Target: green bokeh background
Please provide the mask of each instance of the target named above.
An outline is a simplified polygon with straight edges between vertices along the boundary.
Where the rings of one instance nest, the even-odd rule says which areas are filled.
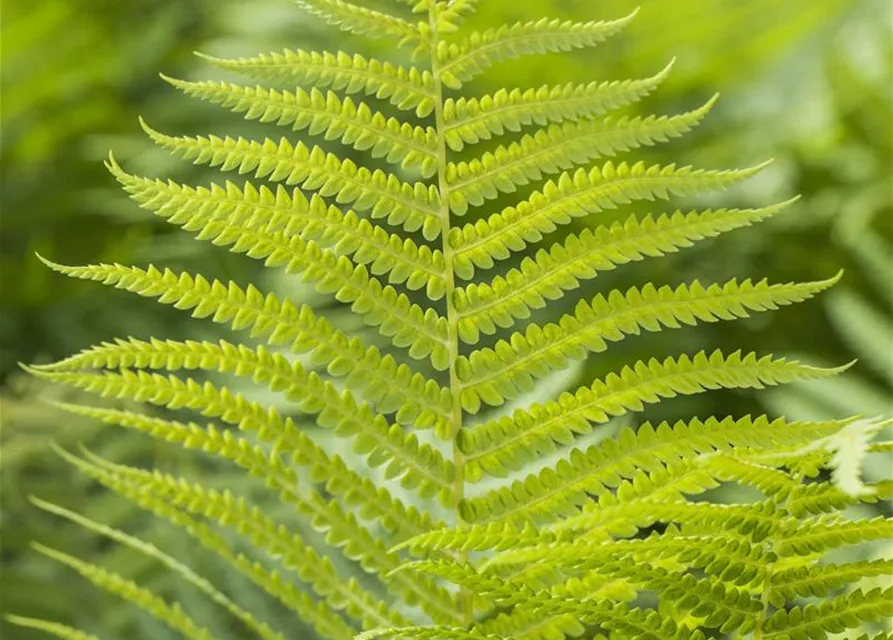
[[[169,630],[88,588],[74,574],[30,553],[28,543],[37,540],[101,562],[183,601],[221,638],[241,637],[195,596],[141,557],[111,547],[34,509],[26,500],[32,493],[147,537],[182,557],[192,558],[224,589],[290,627],[287,614],[270,607],[245,584],[193,550],[177,535],[82,481],[49,448],[51,441],[70,448],[81,442],[117,461],[195,471],[214,484],[252,490],[238,474],[136,437],[64,417],[43,401],[64,394],[24,377],[16,363],[56,360],[98,341],[122,335],[214,339],[214,328],[131,296],[53,274],[35,258],[35,251],[63,263],[112,261],[186,268],[219,278],[258,282],[281,292],[294,292],[294,284],[272,276],[248,259],[198,243],[128,202],[101,164],[111,148],[131,172],[199,183],[213,178],[154,149],[136,124],[140,114],[166,133],[241,135],[262,130],[224,111],[185,99],[158,78],[157,72],[188,78],[226,77],[190,54],[194,49],[220,56],[250,55],[284,46],[395,55],[387,43],[351,39],[301,14],[285,0],[3,0],[0,20],[2,43],[2,177],[0,251],[0,415],[2,422],[2,537],[0,609],[82,625],[103,638],[168,638]],[[673,113],[695,107],[719,91],[723,97],[705,125],[683,139],[634,155],[648,161],[730,168],[775,158],[773,166],[722,201],[737,206],[757,206],[804,194],[792,211],[765,225],[713,241],[674,257],[648,262],[601,276],[594,290],[652,281],[661,284],[766,276],[775,281],[824,279],[845,268],[844,282],[823,298],[747,321],[655,335],[586,365],[577,378],[585,380],[637,357],[721,347],[773,351],[825,365],[860,359],[841,379],[761,393],[717,393],[669,403],[648,418],[769,411],[801,418],[890,414],[893,401],[893,93],[890,2],[875,0],[528,0],[521,3],[485,1],[471,23],[479,28],[542,15],[580,19],[621,16],[640,4],[641,12],[629,31],[594,51],[527,59],[494,67],[469,90],[475,94],[505,87],[646,76],[677,58],[672,79],[638,108],[643,112]],[[889,459],[872,461],[866,473],[876,476],[890,471]],[[4,639],[38,637],[2,627]]]

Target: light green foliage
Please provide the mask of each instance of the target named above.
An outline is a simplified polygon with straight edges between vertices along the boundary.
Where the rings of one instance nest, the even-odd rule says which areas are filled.
[[[38,377],[108,398],[149,405],[158,412],[59,403],[61,409],[229,462],[264,482],[269,493],[310,524],[308,532],[278,520],[244,496],[164,472],[113,463],[90,453],[61,455],[91,479],[172,524],[327,638],[559,639],[582,636],[613,639],[824,638],[893,616],[890,587],[870,582],[884,573],[885,559],[834,562],[831,551],[892,538],[889,518],[852,518],[845,508],[891,498],[893,482],[863,482],[861,463],[892,445],[872,440],[887,425],[879,420],[800,421],[751,415],[637,424],[634,413],[666,399],[722,389],[752,389],[835,376],[848,367],[821,368],[763,353],[720,350],[642,359],[553,399],[528,404],[552,376],[634,335],[736,319],[806,301],[836,283],[840,276],[808,283],[741,280],[610,289],[578,300],[572,313],[544,323],[532,316],[610,269],[683,250],[700,241],[774,217],[790,202],[758,209],[719,208],[638,215],[601,225],[597,214],[636,202],[691,198],[737,185],[763,168],[713,170],[625,159],[582,165],[681,136],[701,122],[716,100],[680,116],[605,115],[646,96],[668,77],[670,66],[651,78],[536,88],[503,88],[481,98],[461,94],[464,84],[505,59],[593,47],[621,31],[635,16],[581,23],[545,18],[476,32],[465,23],[479,4],[474,0],[404,2],[389,13],[339,0],[299,0],[306,11],[343,30],[411,48],[419,68],[351,54],[291,51],[235,60],[206,59],[227,70],[298,86],[288,90],[165,78],[186,94],[329,143],[312,147],[290,138],[175,137],[142,124],[152,141],[187,160],[250,176],[251,180],[199,187],[130,175],[112,157],[107,168],[139,205],[202,239],[283,270],[346,305],[390,344],[380,348],[335,328],[308,306],[257,289],[186,272],[118,264],[46,265],[62,274],[132,292],[244,333],[244,342],[117,339],[30,371]],[[193,585],[259,637],[290,637],[291,629],[274,630],[182,563],[141,540],[44,502],[40,506],[154,559]],[[188,638],[210,638],[179,606],[104,568],[41,548],[100,587],[131,601]],[[295,416],[226,387],[226,380],[249,383],[285,397]],[[709,492],[726,483],[747,487],[756,497],[733,504],[711,503]],[[14,617],[12,621],[70,638],[89,637],[53,624]],[[333,452],[329,440],[303,428],[307,419],[346,445]],[[524,190],[513,205],[491,214],[490,201]],[[593,221],[591,230],[566,231],[577,217]],[[345,566],[361,569],[362,579],[348,576]],[[389,170],[365,168],[375,158]],[[529,246],[538,252],[512,263]],[[631,426],[608,426],[623,416]]]

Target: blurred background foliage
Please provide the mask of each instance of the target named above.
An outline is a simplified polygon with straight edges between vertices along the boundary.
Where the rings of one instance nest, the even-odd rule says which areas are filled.
[[[39,0],[2,1],[2,185],[0,251],[0,419],[2,423],[2,542],[0,596],[3,610],[76,624],[106,638],[167,638],[167,630],[81,584],[72,573],[27,552],[32,539],[108,564],[190,606],[197,594],[171,581],[143,556],[109,545],[30,506],[29,494],[77,509],[96,519],[145,535],[181,558],[191,557],[207,577],[272,620],[290,620],[240,581],[166,528],[80,480],[51,450],[52,441],[70,450],[80,443],[115,461],[201,472],[223,486],[254,490],[241,475],[139,437],[61,416],[44,401],[59,393],[21,375],[16,363],[58,359],[98,341],[122,335],[215,339],[215,328],[123,293],[53,275],[34,258],[36,252],[66,263],[117,261],[197,269],[210,276],[254,283],[306,301],[311,294],[245,258],[210,248],[143,212],[125,198],[101,164],[109,149],[133,172],[201,183],[214,179],[152,147],[138,128],[137,115],[168,133],[251,135],[264,127],[182,97],[157,78],[158,71],[190,78],[226,77],[190,54],[195,49],[217,56],[241,56],[288,47],[357,51],[394,59],[387,42],[349,41],[299,12],[285,0]],[[803,193],[804,199],[780,218],[667,258],[601,275],[597,288],[750,277],[779,281],[824,279],[845,268],[844,282],[819,300],[742,322],[707,326],[629,341],[554,384],[560,390],[646,355],[660,356],[733,345],[788,354],[820,365],[860,360],[849,373],[837,379],[758,394],[721,392],[663,403],[644,419],[767,411],[799,418],[825,418],[855,413],[889,415],[893,401],[893,70],[891,3],[882,0],[527,0],[523,3],[484,2],[471,24],[481,27],[544,15],[578,19],[614,17],[642,7],[628,32],[594,51],[499,65],[470,90],[482,94],[493,88],[649,76],[676,58],[673,74],[659,92],[636,107],[644,113],[675,113],[700,105],[718,90],[723,97],[705,124],[683,139],[635,154],[643,160],[728,168],[775,157],[773,166],[722,201],[734,206],[761,205]],[[223,639],[241,637],[207,607],[195,616]],[[0,627],[2,637],[31,638],[26,632]],[[867,472],[878,476],[890,462],[881,458]]]

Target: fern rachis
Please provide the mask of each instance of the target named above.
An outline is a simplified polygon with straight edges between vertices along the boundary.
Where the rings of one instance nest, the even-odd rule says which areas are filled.
[[[890,443],[871,443],[884,424],[852,418],[808,423],[749,416],[638,424],[582,449],[579,438],[665,399],[723,389],[752,389],[841,373],[763,354],[714,351],[641,360],[570,392],[506,412],[558,372],[633,335],[740,318],[805,301],[835,283],[699,282],[604,291],[551,322],[530,322],[531,316],[609,270],[684,250],[697,242],[772,218],[790,203],[761,208],[658,213],[600,225],[598,214],[642,199],[654,202],[725,188],[753,176],[761,167],[718,171],[606,158],[669,141],[696,127],[716,102],[676,116],[619,117],[612,112],[652,93],[670,73],[670,66],[650,78],[528,89],[501,89],[479,98],[462,94],[466,83],[503,59],[592,47],[621,31],[633,17],[586,23],[544,19],[475,32],[465,22],[478,0],[405,0],[389,14],[340,0],[298,0],[303,9],[344,31],[399,41],[422,67],[346,53],[288,51],[239,60],[205,59],[227,70],[296,86],[290,89],[167,79],[175,88],[253,119],[344,147],[340,154],[299,140],[170,136],[141,123],[152,141],[187,160],[251,178],[198,188],[131,175],[112,157],[107,168],[140,206],[216,245],[283,269],[349,307],[387,343],[376,347],[285,297],[195,274],[114,264],[65,266],[44,260],[55,271],[139,294],[226,326],[264,345],[124,338],[92,347],[57,363],[29,368],[35,375],[103,396],[193,414],[189,422],[115,407],[60,404],[61,409],[207,454],[263,479],[270,493],[311,524],[326,544],[326,553],[243,497],[176,476],[63,452],[64,458],[105,487],[177,526],[327,638],[558,638],[582,636],[620,638],[818,638],[893,616],[890,588],[871,588],[868,580],[883,574],[884,560],[830,563],[824,557],[835,548],[891,538],[889,519],[850,519],[838,512],[855,503],[890,499],[893,484],[861,482],[858,459],[887,452]],[[211,637],[178,606],[110,571],[55,550],[39,548],[96,584],[125,597],[189,639]],[[234,603],[193,570],[140,540],[47,503],[38,506],[148,555],[202,590],[259,638],[288,637]],[[295,417],[227,389],[219,376],[260,385],[285,396]],[[758,490],[762,498],[728,506],[700,499],[724,483]],[[90,637],[63,625],[13,616],[12,621],[70,639]],[[528,196],[485,218],[490,202],[530,186]],[[244,537],[263,560],[236,552],[223,530]],[[306,419],[335,436],[337,447],[301,427]],[[342,574],[345,562],[369,575],[362,582]],[[579,234],[565,231],[576,218],[594,222]],[[510,270],[504,263],[528,249],[535,251]],[[382,482],[368,476],[362,467],[382,468]],[[491,141],[496,149],[478,154],[480,141]]]

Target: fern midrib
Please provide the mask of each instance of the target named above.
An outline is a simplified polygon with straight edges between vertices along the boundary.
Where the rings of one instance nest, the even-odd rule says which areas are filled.
[[[451,405],[452,449],[455,478],[453,492],[453,508],[458,526],[464,523],[460,508],[464,499],[465,491],[464,457],[459,442],[463,424],[463,415],[461,403],[461,387],[457,366],[459,359],[459,334],[458,330],[459,316],[455,306],[455,291],[454,250],[449,240],[451,224],[450,211],[450,187],[447,176],[448,163],[447,148],[447,127],[444,111],[444,86],[442,77],[444,70],[441,66],[438,54],[439,35],[436,3],[431,2],[428,11],[429,27],[431,31],[430,59],[436,97],[434,101],[435,128],[437,141],[437,174],[441,208],[441,235],[445,266],[445,299],[447,308],[449,371]],[[459,613],[465,625],[470,625],[474,619],[474,595],[464,588],[457,596]],[[467,562],[467,553],[457,554],[456,561],[462,563]]]

